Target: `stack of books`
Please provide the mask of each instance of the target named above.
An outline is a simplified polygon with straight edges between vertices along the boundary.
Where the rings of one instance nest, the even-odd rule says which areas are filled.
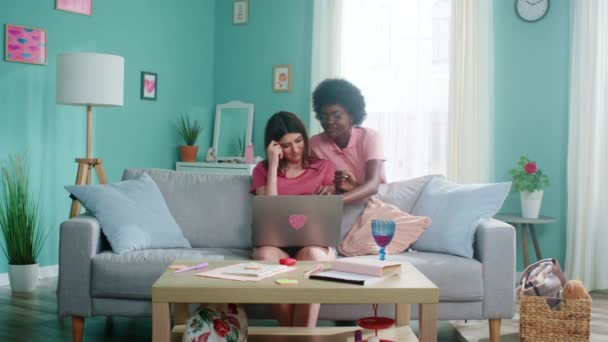
[[[310,279],[333,281],[361,285],[367,285],[381,281],[391,276],[398,275],[401,271],[401,262],[382,261],[374,259],[355,258],[343,258],[333,262],[331,270],[317,273],[311,275]]]

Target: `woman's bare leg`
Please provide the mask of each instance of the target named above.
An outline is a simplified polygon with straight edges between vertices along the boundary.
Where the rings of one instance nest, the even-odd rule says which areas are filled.
[[[252,255],[252,259],[257,260],[261,260],[274,262],[278,263],[279,259],[289,257],[289,255],[279,248],[271,246],[264,246],[255,248]],[[287,327],[292,326],[294,311],[294,304],[272,304],[272,310],[274,315],[277,319],[280,325],[280,326]]]
[[[293,317],[293,326],[308,327],[315,327],[316,325],[320,308],[320,304],[299,304],[295,306]],[[305,247],[299,250],[296,256],[296,260],[323,261],[331,261],[336,259],[336,255],[332,248],[312,246],[308,247]]]

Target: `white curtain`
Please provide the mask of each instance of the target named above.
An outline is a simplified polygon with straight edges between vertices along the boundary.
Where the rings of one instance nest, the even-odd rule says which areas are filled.
[[[445,174],[447,155],[447,117],[448,107],[450,0],[408,0],[349,0],[342,3],[341,75],[359,87],[365,96],[368,116],[363,126],[374,128],[381,133],[386,157],[385,168],[388,181],[393,181],[433,173]]]
[[[327,78],[334,78],[340,76],[340,68],[341,50],[340,46],[341,36],[341,30],[342,0],[314,0],[313,21],[313,31],[311,77],[311,93],[320,82]],[[309,122],[309,134],[313,135],[321,132],[322,130],[313,110],[311,101],[310,119]]]
[[[605,264],[608,257],[608,216],[605,211],[608,207],[608,47],[608,0],[576,0],[574,4],[572,42],[570,107],[568,159],[568,207],[566,271],[569,278],[582,280],[588,289],[608,289],[608,269]]]
[[[461,183],[474,183],[487,182],[492,180],[494,162],[492,157],[493,153],[493,45],[492,0],[471,1],[463,0],[452,0],[451,21],[449,102],[448,162],[447,173],[448,179]]]

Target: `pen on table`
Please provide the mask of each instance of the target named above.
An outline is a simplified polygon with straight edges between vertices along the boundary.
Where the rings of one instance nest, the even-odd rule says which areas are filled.
[[[175,271],[175,273],[178,273],[193,270],[207,267],[208,265],[209,264],[205,262],[205,263],[198,264],[193,266],[182,269]]]
[[[304,277],[308,277],[313,273],[317,271],[321,271],[323,268],[323,264],[316,264],[311,270],[307,271],[304,275]]]

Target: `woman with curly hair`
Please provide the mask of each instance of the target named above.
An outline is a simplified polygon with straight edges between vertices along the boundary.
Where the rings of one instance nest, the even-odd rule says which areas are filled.
[[[344,79],[326,79],[317,86],[313,93],[313,105],[316,116],[325,132],[314,136],[310,139],[311,153],[315,157],[331,161],[336,169],[334,182],[337,192],[343,192],[345,204],[359,201],[377,193],[379,185],[385,182],[384,169],[384,157],[380,135],[376,131],[369,128],[360,127],[366,116],[364,97],[359,89],[352,83]]]

